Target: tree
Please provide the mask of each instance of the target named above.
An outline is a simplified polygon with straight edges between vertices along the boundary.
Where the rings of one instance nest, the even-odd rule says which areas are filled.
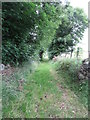
[[[50,46],[49,47],[50,58],[53,58],[54,55],[58,55],[59,54],[67,51],[71,51],[71,55],[72,57],[72,53],[75,46],[79,43],[83,36],[84,30],[87,28],[88,24],[88,20],[85,14],[82,9],[76,8],[71,7],[68,3],[67,5],[65,5],[63,9],[64,9],[63,12],[64,14],[62,18],[61,19],[61,23],[56,31],[56,34]]]
[[[61,4],[62,3],[52,2],[45,3],[43,2],[39,3],[31,2],[20,2],[15,3],[9,2],[11,3],[5,3],[5,1],[2,5],[2,35],[3,33],[2,40],[2,62],[5,64],[9,63],[13,65],[20,64],[29,59],[36,54],[40,55],[40,49],[43,48],[45,52],[49,47],[49,51],[52,55],[57,55],[60,53],[71,50],[72,47],[74,50],[74,46],[79,42],[79,38],[83,38],[82,37],[84,30],[87,26],[87,20],[82,10],[72,8],[69,4],[65,5]]]
[[[58,26],[60,22],[59,18],[56,22],[56,18],[58,18],[58,15],[60,13],[62,13],[61,10],[56,9],[56,6],[54,5],[60,5],[56,3],[39,3],[27,2],[29,3],[23,2],[19,3],[15,3],[9,2],[11,3],[3,3],[2,5],[3,11],[2,9],[2,14],[3,22],[2,20],[3,28],[3,32],[2,51],[2,60],[4,64],[10,63],[11,64],[15,64],[19,63],[20,64],[29,59],[29,56],[33,56],[36,51],[39,51],[40,47],[44,47],[45,50],[51,42],[55,33],[56,29]],[[58,14],[57,15],[57,10],[59,11]]]
[[[42,49],[41,48],[39,53],[40,61],[42,61],[44,50]]]
[[[15,3],[9,2],[7,3],[3,3],[2,6],[2,19],[3,17],[2,26],[3,27],[2,34],[2,62],[5,64],[9,63],[12,64],[22,63],[24,61],[28,60],[28,57],[33,54],[35,47],[35,42],[37,42],[36,40],[30,37],[28,38],[29,35],[32,31],[32,33],[36,33],[37,32],[35,27],[37,22],[36,4],[34,3]],[[31,35],[34,37],[34,34]]]

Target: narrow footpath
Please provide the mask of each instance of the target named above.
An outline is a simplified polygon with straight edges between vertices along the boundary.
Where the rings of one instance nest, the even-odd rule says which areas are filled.
[[[12,108],[17,108],[12,110],[16,112],[14,113],[17,113],[17,117],[21,115],[21,117],[28,118],[65,118],[87,118],[88,111],[84,106],[84,105],[79,102],[77,97],[74,93],[74,92],[67,88],[68,87],[63,86],[62,81],[63,83],[63,78],[58,76],[58,75],[54,68],[52,63],[46,62],[41,62],[36,71],[31,74],[27,75],[27,81],[24,86],[24,90],[22,96],[18,102],[13,104],[16,105]],[[21,113],[19,115],[19,113],[21,109]],[[19,109],[18,107],[19,104]]]

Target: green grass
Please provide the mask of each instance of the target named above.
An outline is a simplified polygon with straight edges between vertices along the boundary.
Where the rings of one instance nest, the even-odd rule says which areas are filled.
[[[38,68],[31,74],[28,71],[24,76],[25,82],[23,86],[24,87],[22,92],[18,91],[17,94],[18,97],[16,98],[12,98],[12,94],[9,98],[9,103],[6,103],[6,99],[3,103],[4,106],[3,111],[3,117],[9,118],[13,117],[14,118],[37,118],[35,117],[42,118],[49,118],[53,117],[53,118],[57,117],[62,118],[78,118],[87,117],[87,110],[84,106],[78,99],[78,98],[75,94],[68,86],[69,85],[64,84],[64,79],[63,75],[58,75],[54,68],[54,64],[50,62],[41,62]],[[24,75],[24,72],[23,73]],[[15,84],[14,85],[15,87]]]
[[[84,106],[88,108],[88,80],[80,81],[79,80],[77,76],[78,70],[80,69],[81,61],[82,60],[72,59],[64,59],[59,62],[55,63],[54,68],[57,70],[59,77],[63,77],[64,81],[63,79],[63,85],[67,86],[67,87],[73,91],[74,91],[74,93],[78,96],[78,100],[83,104],[84,104]]]
[[[60,70],[59,74],[60,78],[62,76],[64,80],[62,85],[69,87],[67,88],[74,92],[77,96],[79,101],[87,108],[88,108],[88,83],[87,79],[86,81],[82,83],[76,82],[74,81],[73,83],[72,77],[69,76],[68,73],[62,72]]]

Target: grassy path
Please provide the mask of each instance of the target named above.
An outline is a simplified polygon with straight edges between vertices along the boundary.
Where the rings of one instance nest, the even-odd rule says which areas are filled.
[[[32,75],[30,74],[28,74],[26,78],[27,80],[25,84],[24,85],[24,89],[21,96],[19,100],[14,103],[12,103],[12,110],[9,115],[11,116],[18,117],[31,118],[35,117],[42,118],[56,117],[63,118],[80,118],[87,117],[87,111],[85,107],[79,102],[77,97],[74,93],[73,91],[72,91],[62,84],[63,82],[63,78],[58,76],[58,75],[54,69],[52,63],[44,62],[45,63],[41,63],[38,68]]]

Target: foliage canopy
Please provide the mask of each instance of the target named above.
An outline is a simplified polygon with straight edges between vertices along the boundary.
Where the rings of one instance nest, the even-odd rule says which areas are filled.
[[[82,10],[78,8],[75,8],[71,7],[67,2],[67,6],[60,3],[47,2],[47,3],[22,2],[17,3],[19,2],[14,3],[10,2],[11,3],[3,3],[2,6],[2,32],[3,36],[2,47],[2,62],[5,64],[9,63],[13,65],[20,64],[28,60],[31,56],[35,56],[36,53],[37,55],[42,47],[45,50],[49,50],[50,55],[53,57],[54,54],[59,54],[60,52],[64,52],[72,47],[72,48],[79,42],[79,38],[81,39],[83,35],[83,33],[87,26],[87,18]]]

